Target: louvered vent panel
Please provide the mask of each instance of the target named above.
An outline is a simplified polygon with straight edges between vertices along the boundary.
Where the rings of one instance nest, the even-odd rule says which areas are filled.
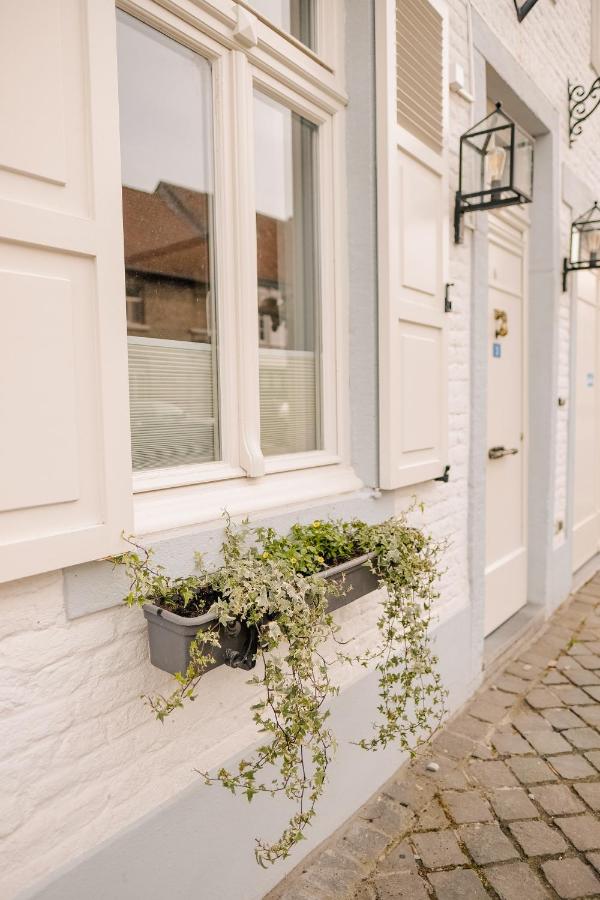
[[[215,422],[212,347],[207,344],[188,344],[140,338],[129,338],[129,380],[133,470],[143,470],[214,461],[215,457]]]
[[[426,0],[396,0],[396,44],[397,116],[398,124],[436,151],[441,151],[443,142],[443,22],[441,17]]]
[[[259,359],[260,381],[261,437],[262,452],[267,456],[287,453],[311,451],[317,449],[316,433],[317,413],[315,373],[315,358],[313,352],[261,349]]]

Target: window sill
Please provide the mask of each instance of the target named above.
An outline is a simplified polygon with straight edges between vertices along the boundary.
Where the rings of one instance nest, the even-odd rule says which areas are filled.
[[[288,506],[303,506],[360,490],[363,486],[351,467],[340,465],[326,465],[316,468],[270,474],[260,478],[243,478],[207,484],[189,485],[134,495],[134,510],[135,532],[136,536],[173,537],[176,533],[193,530],[198,525],[219,524],[225,510],[232,516],[254,515],[275,510],[281,511]]]

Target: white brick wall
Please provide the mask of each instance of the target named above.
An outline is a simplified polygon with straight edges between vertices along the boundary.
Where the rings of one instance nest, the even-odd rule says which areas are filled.
[[[168,691],[170,678],[149,665],[142,613],[117,607],[70,622],[65,618],[62,573],[53,573],[0,587],[0,733],[1,900],[123,828],[194,780],[193,767],[211,767],[250,744],[255,736],[247,705],[251,692],[242,673],[221,668],[207,675],[197,701],[159,726],[139,699],[141,692]],[[573,151],[567,147],[566,77],[589,83],[594,74],[590,66],[590,0],[541,0],[524,24],[518,26],[511,0],[472,0],[474,6],[561,115],[561,155],[600,196],[600,112],[588,122]],[[467,540],[470,368],[469,364],[471,265],[469,240],[459,247],[451,247],[450,280],[454,282],[453,312],[449,319],[449,461],[452,467],[451,485],[430,484],[418,492],[427,505],[426,522],[435,535],[449,540],[442,594],[448,607],[468,599],[468,547]],[[373,641],[376,610],[374,597],[340,612],[349,636],[365,647]],[[558,438],[555,489],[555,518],[565,518],[568,415],[570,403],[557,414]],[[469,73],[466,0],[450,0],[450,62],[460,62]],[[569,302],[566,294],[561,300],[556,397],[569,395]],[[471,124],[471,104],[451,93],[449,142],[454,152],[459,136]],[[566,249],[571,212],[563,205],[560,225],[562,247]],[[453,151],[450,161],[450,187],[455,190],[459,163]],[[398,508],[407,503],[411,490],[397,495]],[[357,671],[344,675],[345,679],[361,677]]]

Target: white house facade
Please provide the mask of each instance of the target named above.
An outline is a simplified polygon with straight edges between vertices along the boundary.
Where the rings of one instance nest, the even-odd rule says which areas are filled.
[[[0,0],[0,900],[260,899],[306,854],[342,824],[404,761],[395,748],[371,755],[352,744],[354,722],[376,703],[377,682],[372,671],[339,669],[343,689],[331,708],[341,742],[316,822],[289,859],[264,871],[253,861],[253,837],[279,828],[287,807],[266,797],[249,804],[200,783],[197,773],[237,760],[257,739],[249,707],[255,690],[239,672],[222,665],[206,674],[195,702],[160,725],[140,700],[140,694],[169,692],[171,677],[149,662],[145,619],[122,603],[127,581],[106,558],[123,551],[125,535],[151,547],[171,575],[190,574],[197,550],[216,562],[224,514],[285,531],[295,522],[357,517],[375,523],[422,502],[413,520],[447,543],[433,635],[451,713],[459,709],[501,655],[533,632],[600,564],[600,287],[592,244],[589,271],[569,270],[571,225],[600,199],[600,112],[582,98],[600,74],[600,0],[170,0]],[[471,171],[459,166],[461,139],[499,103],[516,136],[514,184],[532,174],[519,203],[459,215],[455,223],[456,193],[467,194]],[[375,591],[335,612],[345,639],[359,651],[377,642],[378,595]],[[499,196],[493,173],[486,199]]]

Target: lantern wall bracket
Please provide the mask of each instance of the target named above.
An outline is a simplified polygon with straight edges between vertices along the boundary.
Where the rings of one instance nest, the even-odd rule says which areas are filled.
[[[600,260],[595,263],[571,264],[567,258],[564,258],[563,265],[563,276],[562,285],[563,293],[567,291],[567,279],[569,272],[576,271],[587,271],[600,268]]]
[[[571,147],[575,140],[582,132],[582,123],[586,120],[593,114],[600,104],[600,77],[597,77],[587,92],[584,85],[574,85],[569,80],[568,85],[569,119],[569,143]]]

